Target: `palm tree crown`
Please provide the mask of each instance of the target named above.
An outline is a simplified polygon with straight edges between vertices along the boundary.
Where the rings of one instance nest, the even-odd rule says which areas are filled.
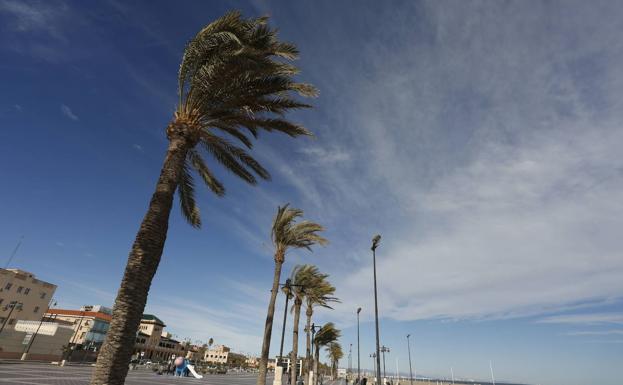
[[[330,322],[319,329],[319,331],[315,334],[314,339],[314,343],[317,348],[321,346],[325,346],[332,342],[336,341],[341,335],[340,329],[336,329],[334,323]]]
[[[180,67],[178,81],[179,102],[173,120],[167,128],[168,139],[183,138],[187,151],[184,165],[179,181],[179,197],[183,214],[192,226],[200,227],[201,221],[194,197],[194,181],[190,170],[194,169],[211,191],[220,196],[224,195],[226,189],[206,164],[196,144],[228,170],[250,184],[257,184],[256,176],[269,180],[270,174],[245,150],[253,148],[249,135],[257,138],[259,130],[282,132],[293,137],[312,134],[306,129],[283,118],[285,112],[292,109],[311,107],[292,98],[293,93],[308,97],[317,95],[316,89],[312,85],[295,82],[292,77],[298,73],[298,68],[288,63],[299,56],[295,45],[279,41],[275,30],[267,25],[267,17],[243,19],[238,11],[233,11],[206,26],[188,43]],[[223,134],[241,143],[241,147],[224,138]]]
[[[289,203],[285,205],[278,207],[277,213],[273,220],[271,235],[272,241],[275,248],[275,261],[283,264],[286,252],[290,248],[304,248],[311,251],[311,247],[315,244],[325,245],[328,241],[317,233],[324,230],[323,226],[310,221],[306,221],[296,222],[298,218],[302,217],[303,211],[299,209],[289,207]]]

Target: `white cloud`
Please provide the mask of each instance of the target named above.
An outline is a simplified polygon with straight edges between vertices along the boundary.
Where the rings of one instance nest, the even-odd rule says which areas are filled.
[[[319,263],[337,277],[338,295],[345,300],[336,310],[346,313],[359,306],[371,307],[371,263],[368,250],[370,237],[377,231],[384,235],[378,262],[382,315],[402,320],[427,318],[472,319],[504,318],[535,315],[619,299],[623,291],[620,229],[623,224],[623,160],[620,156],[623,82],[623,74],[618,63],[623,59],[623,49],[607,40],[582,35],[571,45],[570,39],[589,25],[581,12],[570,14],[544,38],[539,31],[545,20],[531,18],[548,12],[515,4],[480,12],[468,3],[452,9],[432,3],[417,11],[428,16],[426,33],[415,30],[407,12],[396,10],[391,19],[395,21],[366,44],[362,59],[366,77],[348,77],[349,68],[335,67],[348,85],[323,113],[329,114],[328,128],[340,121],[339,135],[332,130],[321,131],[314,146],[301,151],[320,160],[297,163],[271,155],[275,168],[299,193],[309,218],[319,218],[333,233],[331,253],[342,257]],[[321,139],[348,138],[349,162],[323,168],[323,157],[340,147]],[[608,37],[617,35],[608,23],[600,23],[596,35]],[[516,34],[529,18],[535,33]],[[401,35],[399,46],[385,43]],[[319,84],[320,89],[331,88],[331,84]]]
[[[578,331],[566,333],[566,335],[573,336],[595,336],[616,335],[623,335],[623,330],[619,329],[620,330],[614,330],[592,331]]]
[[[132,148],[133,147],[136,150],[140,152],[144,152],[144,150],[142,146],[138,144],[133,144]]]
[[[79,120],[78,116],[73,113],[71,109],[67,105],[63,104],[61,104],[61,112],[67,117],[72,120],[77,121]]]
[[[66,40],[58,28],[58,20],[67,10],[67,6],[63,3],[57,2],[52,6],[43,2],[27,2],[7,0],[0,0],[0,12],[11,14],[12,19],[9,25],[15,30],[20,32],[39,33],[44,33],[58,40]]]
[[[539,320],[538,323],[570,324],[585,324],[589,325],[612,324],[623,324],[623,313],[592,313],[590,314],[579,314],[559,315],[547,317]]]

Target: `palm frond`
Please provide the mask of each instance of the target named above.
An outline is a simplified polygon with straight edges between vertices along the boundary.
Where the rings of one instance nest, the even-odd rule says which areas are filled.
[[[202,178],[205,184],[218,196],[224,196],[225,192],[225,188],[220,181],[216,179],[209,169],[200,155],[195,149],[190,150],[188,155],[192,165],[197,172]]]
[[[179,186],[179,197],[181,210],[184,217],[188,223],[197,228],[201,227],[201,222],[199,210],[196,204],[194,194],[194,182],[187,163],[185,163],[180,175]]]

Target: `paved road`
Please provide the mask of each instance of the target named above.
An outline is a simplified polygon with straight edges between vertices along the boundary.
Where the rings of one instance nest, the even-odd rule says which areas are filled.
[[[88,385],[92,369],[91,367],[78,367],[72,366],[62,367],[38,364],[0,364],[0,385]],[[186,384],[191,385],[195,384],[208,385],[254,385],[258,375],[252,373],[220,375],[207,375],[202,379],[197,379],[190,377],[176,377],[164,375],[158,375],[153,372],[145,370],[130,371],[126,380],[126,385],[181,385]],[[272,384],[272,376],[266,383]]]

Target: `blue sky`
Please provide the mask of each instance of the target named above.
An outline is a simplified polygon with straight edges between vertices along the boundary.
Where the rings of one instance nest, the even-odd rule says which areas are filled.
[[[343,330],[342,344],[356,343],[355,308],[362,306],[362,366],[369,368],[374,347],[370,239],[375,232],[383,235],[378,257],[382,343],[390,347],[387,367],[408,371],[405,334],[412,334],[413,358],[418,374],[446,376],[487,380],[492,359],[497,379],[556,385],[620,384],[618,370],[623,354],[623,237],[623,160],[620,149],[623,142],[623,7],[615,2],[332,2],[198,2],[92,2],[0,0],[0,208],[0,253],[8,257],[21,235],[25,238],[13,264],[58,285],[59,307],[112,303],[130,247],[156,181],[166,147],[164,131],[175,105],[176,75],[184,44],[204,25],[233,7],[250,16],[269,14],[283,39],[295,42],[301,50],[302,79],[316,84],[321,92],[314,109],[290,115],[314,131],[317,138],[295,140],[262,134],[253,152],[271,172],[274,180],[251,188],[219,170],[229,192],[221,199],[200,188],[198,198],[205,226],[199,232],[185,224],[175,206],[163,259],[151,290],[147,310],[162,318],[176,335],[204,341],[211,337],[242,352],[258,353],[273,266],[269,236],[270,221],[277,205],[287,202],[304,209],[308,218],[325,224],[331,244],[312,253],[296,251],[287,256],[286,273],[297,263],[311,262],[330,274],[342,301],[333,311],[318,311],[316,322],[335,321]],[[278,320],[271,352],[278,350]]]

